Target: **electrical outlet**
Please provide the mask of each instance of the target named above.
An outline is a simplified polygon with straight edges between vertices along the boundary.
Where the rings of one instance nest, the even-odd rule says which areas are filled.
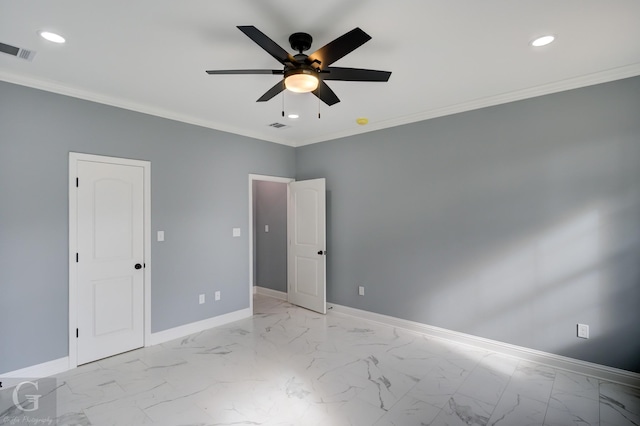
[[[205,302],[205,294],[200,294],[199,297],[199,304],[204,304]]]
[[[364,286],[359,286],[358,289],[358,294],[361,296],[365,295],[364,294]]]
[[[219,301],[221,298],[221,293],[220,291],[216,291],[214,297],[215,301]]]
[[[588,339],[589,337],[589,325],[583,324],[577,324],[577,336],[580,338]]]

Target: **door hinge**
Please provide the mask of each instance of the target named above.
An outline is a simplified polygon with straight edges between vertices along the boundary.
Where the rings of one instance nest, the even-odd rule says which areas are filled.
[[[80,262],[79,261],[79,255],[80,254],[76,253],[76,263]]]
[[[80,329],[76,328],[76,338],[79,338],[79,330]]]
[[[79,187],[79,179],[77,176],[76,181],[76,187]]]

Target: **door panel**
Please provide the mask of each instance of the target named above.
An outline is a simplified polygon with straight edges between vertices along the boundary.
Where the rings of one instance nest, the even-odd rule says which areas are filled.
[[[132,329],[134,322],[134,284],[131,277],[118,277],[114,279],[100,280],[93,281],[94,329],[94,336],[98,337],[113,333],[122,332]]]
[[[94,256],[95,260],[131,259],[133,247],[133,234],[131,213],[134,208],[134,190],[132,183],[116,179],[101,179],[94,183],[94,204],[93,208],[94,222],[94,233],[95,237],[93,242]]]
[[[326,215],[325,206],[325,178],[290,183],[289,224],[288,297],[291,303],[325,314],[326,310],[326,231],[325,219]]]
[[[77,191],[77,237],[78,259],[77,316],[78,328],[77,353],[78,365],[141,347],[144,343],[144,273],[142,268],[136,270],[135,265],[144,263],[144,221],[143,202],[144,171],[142,167],[82,160],[77,163],[78,186]]]
[[[316,258],[308,259],[297,255],[295,268],[296,280],[295,278],[296,287],[295,292],[311,296],[318,296],[319,292],[318,271],[318,262]]]

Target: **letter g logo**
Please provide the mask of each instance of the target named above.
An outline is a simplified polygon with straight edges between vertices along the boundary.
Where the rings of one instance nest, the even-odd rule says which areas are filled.
[[[38,382],[25,381],[17,385],[13,392],[13,401],[16,407],[23,411],[28,412],[38,410],[39,406],[39,399],[42,395],[25,395],[26,402],[33,402],[33,408],[24,408],[19,400],[19,393],[22,386],[29,384],[34,386],[37,391],[38,389]]]

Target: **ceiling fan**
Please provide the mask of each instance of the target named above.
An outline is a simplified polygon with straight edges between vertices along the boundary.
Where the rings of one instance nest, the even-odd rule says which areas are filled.
[[[289,39],[292,48],[300,53],[292,55],[285,50],[254,26],[238,26],[239,29],[283,65],[283,69],[276,70],[260,69],[225,70],[210,70],[206,71],[209,75],[228,74],[260,74],[283,75],[283,79],[275,85],[259,98],[256,102],[264,102],[269,100],[286,89],[293,92],[302,93],[311,92],[326,104],[330,106],[341,101],[324,81],[330,80],[372,82],[387,82],[392,72],[366,69],[333,67],[329,66],[371,39],[371,37],[358,27],[341,36],[309,55],[302,53],[311,47],[312,38],[309,34],[300,32],[292,34]]]

